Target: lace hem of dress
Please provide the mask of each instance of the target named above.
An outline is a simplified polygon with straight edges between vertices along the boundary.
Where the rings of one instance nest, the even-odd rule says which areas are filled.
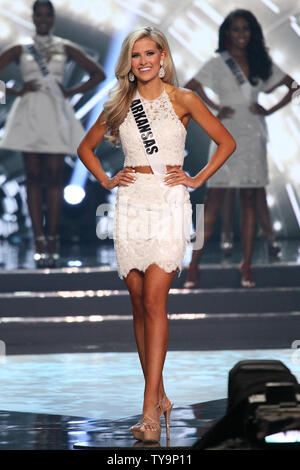
[[[128,267],[121,269],[123,270],[118,269],[118,274],[120,279],[121,279],[125,278],[132,269],[136,269],[140,271],[145,272],[148,267],[153,264],[155,264],[166,272],[170,273],[175,270],[178,271],[178,277],[180,277],[182,270],[182,266],[179,264],[166,263],[159,261],[153,261],[153,260],[150,262],[142,263],[137,263],[136,262],[134,266],[126,266]]]

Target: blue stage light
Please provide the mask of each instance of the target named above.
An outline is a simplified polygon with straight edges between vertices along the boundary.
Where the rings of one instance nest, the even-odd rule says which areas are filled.
[[[73,184],[70,184],[64,188],[64,198],[68,204],[75,205],[80,204],[83,200],[84,199],[86,194],[85,191],[82,186],[77,185]]]

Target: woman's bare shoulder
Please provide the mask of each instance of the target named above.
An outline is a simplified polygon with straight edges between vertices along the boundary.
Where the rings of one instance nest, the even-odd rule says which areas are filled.
[[[198,99],[198,96],[192,90],[185,88],[181,87],[177,87],[170,85],[168,85],[168,89],[166,86],[166,90],[171,98],[179,104],[186,105],[190,105]]]

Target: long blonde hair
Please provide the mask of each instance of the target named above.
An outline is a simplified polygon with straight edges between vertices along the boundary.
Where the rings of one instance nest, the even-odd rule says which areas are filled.
[[[133,31],[127,36],[123,42],[121,52],[115,70],[115,74],[119,84],[110,93],[110,97],[104,106],[104,115],[105,121],[108,131],[106,138],[116,144],[119,142],[119,127],[124,120],[128,112],[130,104],[135,93],[137,85],[136,80],[130,83],[128,75],[131,69],[131,57],[134,44],[137,40],[147,37],[155,41],[158,49],[166,53],[164,64],[165,75],[162,80],[166,83],[177,86],[178,82],[174,65],[169,46],[165,35],[160,31],[152,27],[145,27]]]

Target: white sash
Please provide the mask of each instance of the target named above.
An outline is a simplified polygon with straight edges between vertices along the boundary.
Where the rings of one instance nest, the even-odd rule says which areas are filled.
[[[184,185],[177,185],[169,188],[163,181],[163,179],[167,172],[167,168],[161,154],[147,115],[140,96],[137,90],[136,97],[132,102],[130,107],[140,135],[146,157],[153,172],[158,179],[163,190],[164,196],[167,202],[172,203],[183,203],[185,196],[185,189]]]
[[[220,54],[225,63],[229,68],[232,73],[248,104],[250,105],[253,103],[252,98],[252,90],[251,86],[249,82],[242,71],[239,66],[231,55],[226,51],[222,51]],[[262,133],[263,138],[266,142],[268,139],[268,134],[266,126],[260,115],[258,117]]]
[[[165,199],[170,206],[174,217],[179,217],[178,210],[182,219],[182,234],[185,239],[189,239],[190,235],[190,224],[191,222],[187,211],[184,210],[185,199],[186,195],[186,188],[182,184],[170,187],[165,184],[163,180],[167,170],[166,165],[159,150],[158,142],[156,140],[140,96],[137,90],[135,98],[130,105],[131,111],[141,138],[145,154],[154,174],[157,178]]]
[[[57,114],[60,126],[60,130],[62,135],[67,144],[70,140],[70,118],[69,111],[66,105],[65,98],[59,85],[54,77],[49,70],[47,66],[45,61],[34,44],[29,44],[25,46],[29,52],[33,57],[37,63],[43,76],[44,82],[48,89],[51,93],[57,107]]]

